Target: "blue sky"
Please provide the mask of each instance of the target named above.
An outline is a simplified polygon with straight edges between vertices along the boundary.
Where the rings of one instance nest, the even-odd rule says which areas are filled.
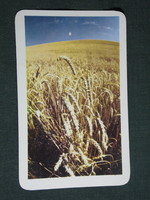
[[[119,17],[64,17],[42,16],[44,17],[38,16],[26,16],[25,19],[25,28],[26,42],[26,46],[36,45],[39,44],[56,42],[60,41],[77,40],[87,39],[104,40],[115,41],[119,42]]]

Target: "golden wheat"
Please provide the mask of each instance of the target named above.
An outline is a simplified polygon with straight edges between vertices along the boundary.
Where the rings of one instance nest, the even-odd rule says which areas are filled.
[[[67,98],[63,98],[63,100],[68,110],[69,111],[75,126],[76,131],[78,132],[79,130],[79,122],[78,121],[73,107],[69,100]]]
[[[73,74],[76,75],[76,72],[70,59],[66,56],[61,56],[56,60],[60,61],[58,60],[65,60],[67,62],[71,69]]]
[[[29,155],[33,160],[36,150],[39,152],[41,143],[47,150],[41,153],[48,157],[47,159],[52,159],[47,165],[43,164],[42,165],[53,177],[66,176],[93,175],[110,173],[109,168],[112,170],[112,174],[121,173],[121,150],[120,125],[119,121],[120,113],[120,95],[119,72],[119,64],[118,57],[103,56],[93,55],[87,50],[85,53],[80,56],[71,55],[73,58],[73,63],[70,58],[69,55],[63,56],[56,53],[53,58],[31,62],[27,60],[27,78],[28,114],[28,119],[29,141],[31,147],[29,150]],[[70,68],[72,73],[68,74],[66,72],[66,63]],[[57,152],[54,158],[50,158],[54,154],[53,151]],[[32,173],[30,168],[29,174],[32,178]],[[51,145],[54,146],[52,150],[49,149]],[[46,155],[49,151],[51,156]]]

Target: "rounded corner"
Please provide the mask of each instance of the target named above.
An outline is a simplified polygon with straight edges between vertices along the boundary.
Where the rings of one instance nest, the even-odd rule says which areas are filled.
[[[24,190],[29,191],[31,190],[28,186],[27,182],[22,180],[23,179],[19,178],[19,183],[20,187]]]
[[[123,181],[121,185],[122,186],[127,185],[129,183],[131,175],[129,171],[129,174],[127,175],[126,176]]]
[[[115,10],[111,11],[117,16],[118,16],[124,20],[125,22],[126,20],[126,15],[121,11]]]
[[[123,21],[124,20],[126,23],[126,16],[123,12],[119,11],[117,11],[119,15],[120,19],[121,17]]]
[[[27,10],[20,10],[16,13],[15,18],[15,25],[19,19],[23,16],[25,15],[26,11]]]
[[[20,10],[16,13],[15,18],[16,19],[21,15],[23,14],[24,10]]]

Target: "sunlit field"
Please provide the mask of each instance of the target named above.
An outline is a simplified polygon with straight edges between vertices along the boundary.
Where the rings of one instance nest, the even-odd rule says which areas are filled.
[[[80,40],[76,41],[59,42],[26,47],[27,90],[28,120],[28,178],[42,178],[74,176],[107,175],[122,174],[121,147],[120,107],[120,82],[119,49],[119,43],[115,42],[95,40]]]

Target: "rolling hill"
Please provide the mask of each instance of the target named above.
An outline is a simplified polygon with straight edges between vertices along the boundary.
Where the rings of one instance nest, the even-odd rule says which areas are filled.
[[[108,41],[96,40],[75,40],[73,41],[65,41],[50,43],[42,44],[38,45],[30,46],[26,48],[26,52],[27,60],[32,60],[43,59],[49,59],[50,57],[63,55],[68,56],[76,55],[80,57],[80,56],[84,55],[88,55],[101,56],[118,58],[119,54],[119,43],[117,42]]]

